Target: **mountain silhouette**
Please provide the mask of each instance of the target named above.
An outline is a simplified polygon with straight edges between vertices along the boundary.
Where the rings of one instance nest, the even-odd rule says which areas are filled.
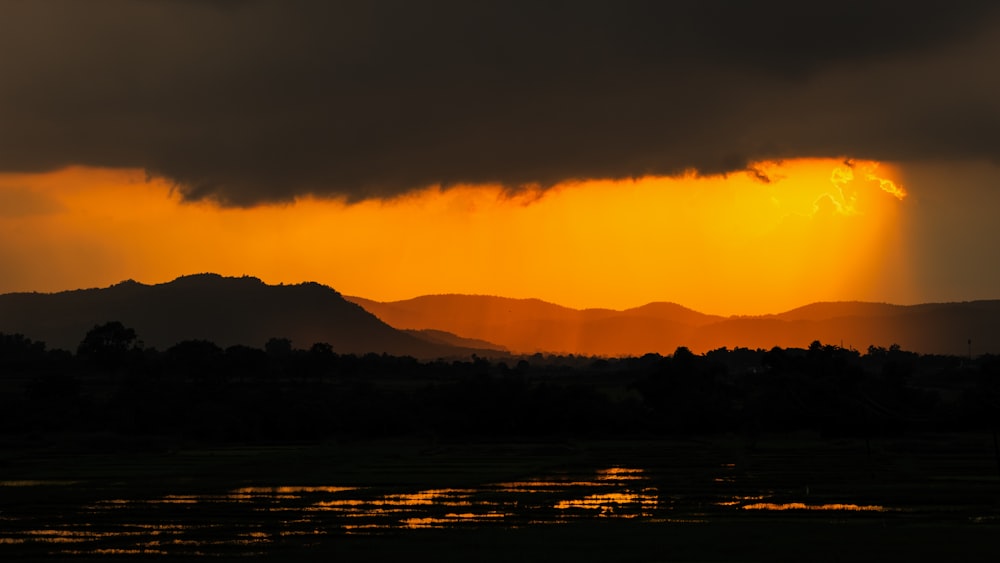
[[[682,345],[697,353],[725,347],[770,348],[776,346],[805,348],[814,340],[864,350],[870,345],[888,347],[898,343],[902,348],[922,353],[967,355],[971,339],[973,354],[1000,353],[1000,300],[949,303],[936,303],[907,306],[860,302],[828,302],[811,304],[778,314],[740,317],[709,316],[673,303],[654,303],[622,311],[606,309],[573,309],[538,300],[455,294],[426,296],[385,303],[349,296],[344,298],[359,304],[393,327],[404,329],[435,329],[499,344],[516,353],[549,352],[613,356],[638,355],[651,352],[669,354]]]
[[[498,352],[506,354],[510,352],[505,347],[486,341],[477,339],[465,338],[446,331],[430,329],[405,329],[403,332],[414,335],[420,339],[449,346],[464,348],[485,356],[495,356]]]
[[[623,311],[608,309],[572,309],[536,299],[520,299],[475,295],[433,295],[386,303],[344,295],[317,283],[271,286],[254,277],[233,278],[200,273],[153,286],[129,280],[106,288],[51,293],[16,293],[0,295],[0,333],[22,334],[56,348],[74,350],[87,332],[96,325],[115,319],[135,330],[145,345],[164,349],[184,340],[205,339],[224,347],[238,344],[260,347],[272,337],[289,338],[295,347],[306,348],[316,342],[329,342],[337,353],[384,353],[429,358],[535,352],[611,356],[634,356],[654,352],[668,355],[682,345],[698,353],[720,348],[807,347],[813,340],[864,350],[870,345],[888,347],[893,344],[919,353],[963,355],[972,353],[1000,353],[1000,300],[910,305],[855,302],[815,303],[773,315],[725,317],[704,314],[673,303],[653,303]]]
[[[46,343],[51,348],[74,350],[87,332],[96,325],[114,319],[133,329],[145,345],[163,349],[185,340],[206,339],[224,347],[239,344],[261,348],[271,337],[289,338],[296,347],[307,348],[316,342],[330,343],[336,353],[384,353],[425,358],[468,356],[475,351],[448,343],[441,336],[431,339],[394,329],[329,287],[315,283],[271,286],[254,277],[223,277],[213,273],[179,277],[165,284],[147,285],[130,280],[106,288],[77,290],[50,294],[34,293],[16,293],[0,295],[0,332],[21,334]]]
[[[432,329],[443,330],[465,337],[496,343],[516,353],[544,352],[615,356],[644,354],[649,352],[672,351],[692,338],[698,328],[718,322],[725,318],[700,313],[673,303],[654,303],[624,311],[605,309],[572,309],[536,299],[516,299],[500,297],[452,294],[423,296],[403,301],[383,303],[352,296],[344,297],[362,306],[392,326],[404,329]],[[667,351],[665,343],[675,343]]]

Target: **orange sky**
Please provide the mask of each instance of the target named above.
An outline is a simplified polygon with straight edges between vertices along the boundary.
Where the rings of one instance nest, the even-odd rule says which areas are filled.
[[[254,275],[269,283],[319,281],[345,293],[380,300],[397,300],[430,293],[469,293],[538,298],[573,307],[627,308],[653,301],[673,301],[710,314],[754,314],[777,312],[819,300],[866,300],[908,303],[919,297],[913,281],[907,217],[911,199],[881,179],[901,181],[900,171],[886,164],[857,161],[851,169],[840,160],[800,160],[757,165],[770,183],[744,172],[723,177],[644,178],[633,181],[582,181],[539,192],[510,194],[491,186],[430,189],[387,201],[372,200],[350,205],[335,200],[301,199],[292,204],[222,209],[211,203],[184,203],[163,181],[146,179],[142,171],[73,168],[45,174],[2,174],[0,183],[0,292],[61,290],[109,285],[130,277],[144,283],[161,283],[183,274],[215,272],[225,275]]]

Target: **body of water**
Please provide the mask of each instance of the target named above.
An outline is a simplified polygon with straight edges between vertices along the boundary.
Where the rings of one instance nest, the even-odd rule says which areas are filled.
[[[0,552],[57,556],[257,556],[292,547],[320,546],[350,536],[391,536],[431,529],[462,530],[493,528],[516,529],[561,526],[578,522],[630,522],[669,526],[748,521],[821,519],[832,524],[865,521],[877,526],[923,524],[997,527],[1000,522],[996,477],[987,475],[978,481],[962,475],[933,477],[907,485],[865,476],[843,479],[834,466],[826,477],[779,455],[758,459],[754,465],[676,458],[678,463],[630,464],[561,468],[513,479],[450,487],[413,488],[409,485],[343,483],[335,481],[308,484],[244,483],[209,492],[180,490],[152,495],[133,488],[108,485],[98,488],[86,480],[0,480],[0,494],[20,501],[0,504]]]

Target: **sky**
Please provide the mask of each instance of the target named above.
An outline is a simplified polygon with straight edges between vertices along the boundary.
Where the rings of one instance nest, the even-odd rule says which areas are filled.
[[[269,283],[321,282],[347,294],[392,301],[429,293],[468,293],[538,298],[573,307],[625,308],[669,300],[715,315],[775,313],[815,301],[856,300],[902,303],[998,298],[1000,285],[1000,72],[1000,10],[991,2],[949,2],[931,10],[900,2],[549,2],[0,0],[0,293],[102,287],[127,279],[154,284],[197,272],[256,276]]]

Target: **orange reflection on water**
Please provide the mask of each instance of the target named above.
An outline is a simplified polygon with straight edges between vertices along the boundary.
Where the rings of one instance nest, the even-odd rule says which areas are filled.
[[[628,518],[643,517],[651,517],[658,504],[658,496],[655,489],[647,489],[640,493],[606,493],[589,495],[581,499],[568,499],[560,501],[553,506],[559,510],[581,509],[598,511],[598,516],[612,516]],[[639,508],[639,513],[634,512],[622,513],[623,510]]]
[[[743,505],[748,501],[758,501],[766,498],[762,495],[754,495],[750,496],[734,496],[731,500],[714,502],[713,505],[720,506],[739,506]],[[758,505],[763,503],[754,503]]]
[[[276,486],[272,487],[244,487],[233,490],[230,494],[241,495],[293,495],[301,493],[337,493],[347,491],[356,490],[358,487],[334,486]]]
[[[268,543],[272,542],[271,535],[265,532],[255,531],[240,534],[235,542],[241,544]]]
[[[107,533],[103,534],[89,531],[63,530],[50,529],[27,530],[25,534],[31,537],[32,541],[47,543],[81,543],[90,541],[102,537],[114,537],[125,534],[115,533]]]
[[[327,509],[333,510],[342,509],[370,504],[372,501],[360,499],[336,499],[338,500],[324,501],[320,501],[313,504],[312,507],[307,507],[306,510],[309,510],[310,508],[322,510]]]
[[[416,506],[438,504],[445,506],[467,506],[472,504],[467,501],[453,499],[464,498],[476,492],[472,489],[434,489],[411,493],[387,495],[381,500],[373,501],[373,504],[381,506]]]
[[[88,551],[76,550],[64,551],[63,554],[70,555],[146,555],[169,555],[169,552],[155,549],[125,549],[99,548]]]
[[[168,495],[160,499],[152,500],[146,502],[153,504],[195,504],[211,499],[207,496],[193,495]]]
[[[833,503],[829,504],[813,505],[797,502],[791,503],[756,503],[743,506],[742,509],[747,510],[762,510],[773,511],[796,510],[821,511],[860,511],[885,512],[890,510],[882,506],[876,505],[865,505]]]
[[[254,556],[283,545],[308,545],[339,534],[381,534],[414,529],[451,529],[487,527],[520,528],[601,519],[623,519],[654,523],[706,523],[718,516],[730,518],[742,511],[840,511],[846,519],[847,513],[900,512],[906,509],[843,503],[768,502],[779,498],[774,490],[751,489],[734,496],[728,486],[722,492],[716,485],[692,495],[683,483],[675,495],[661,489],[662,478],[653,481],[643,469],[614,466],[591,472],[559,472],[536,479],[483,484],[470,488],[436,488],[409,492],[373,487],[315,486],[244,486],[214,495],[175,494],[153,499],[109,499],[82,506],[74,519],[39,520],[33,513],[19,520],[15,513],[5,511],[0,519],[25,523],[0,529],[0,544],[47,550],[50,554],[102,556],[121,555],[182,555],[187,558],[226,555]]]
[[[564,522],[584,515],[573,510],[584,511],[588,516],[633,518],[639,517],[649,518],[658,507],[658,496],[656,490],[648,487],[638,490],[622,487],[648,478],[641,468],[611,467],[597,471],[592,479],[582,480],[572,478],[502,482],[473,489],[430,489],[411,493],[389,494],[370,499],[348,498],[330,499],[312,503],[304,511],[332,511],[351,519],[381,518],[386,520],[381,523],[344,524],[343,529],[351,533],[361,531],[400,528],[434,528],[492,522],[511,516],[508,508],[532,505],[531,501],[522,506],[525,500],[492,498],[496,494],[530,495],[540,493],[560,494],[577,490],[598,492],[579,498],[551,499],[536,506],[540,509],[555,509],[559,515],[547,523]],[[467,512],[449,512],[445,514],[413,514],[414,510],[453,509],[457,507],[476,508]]]
[[[342,510],[357,507],[366,506],[377,507],[377,509],[369,512],[390,512],[383,507],[396,507],[403,508],[407,507],[436,505],[443,506],[472,506],[471,502],[466,499],[477,491],[471,489],[432,489],[412,493],[390,494],[377,499],[366,500],[356,499],[339,499],[317,502],[312,505],[321,509],[336,510]]]
[[[449,528],[459,524],[490,522],[499,519],[503,519],[507,514],[491,512],[482,514],[468,513],[460,513],[462,514],[451,513],[447,514],[442,517],[418,517],[405,519],[401,521],[402,527],[411,529],[434,528]]]
[[[599,480],[606,481],[620,481],[643,480],[648,478],[644,474],[644,470],[636,468],[611,467],[597,472]]]
[[[578,480],[537,480],[502,482],[493,486],[498,492],[532,493],[550,492],[572,488],[586,488],[605,487],[616,482],[636,481],[648,479],[643,469],[614,466],[596,471],[596,479],[582,481]]]
[[[395,519],[405,514],[412,514],[415,509],[419,511],[437,508],[467,508],[475,506],[470,497],[478,491],[472,489],[430,489],[412,493],[390,494],[371,499],[344,498],[316,502],[302,509],[307,512],[321,511],[337,512],[340,516],[353,519],[376,518],[389,518],[383,523],[376,524],[344,525],[344,529],[350,532],[366,529],[382,529],[428,527],[444,527],[446,523],[455,524],[466,522],[482,522],[483,520],[462,519],[456,514],[448,514],[442,519],[414,517]],[[492,507],[494,503],[480,502],[474,504],[484,508]]]

